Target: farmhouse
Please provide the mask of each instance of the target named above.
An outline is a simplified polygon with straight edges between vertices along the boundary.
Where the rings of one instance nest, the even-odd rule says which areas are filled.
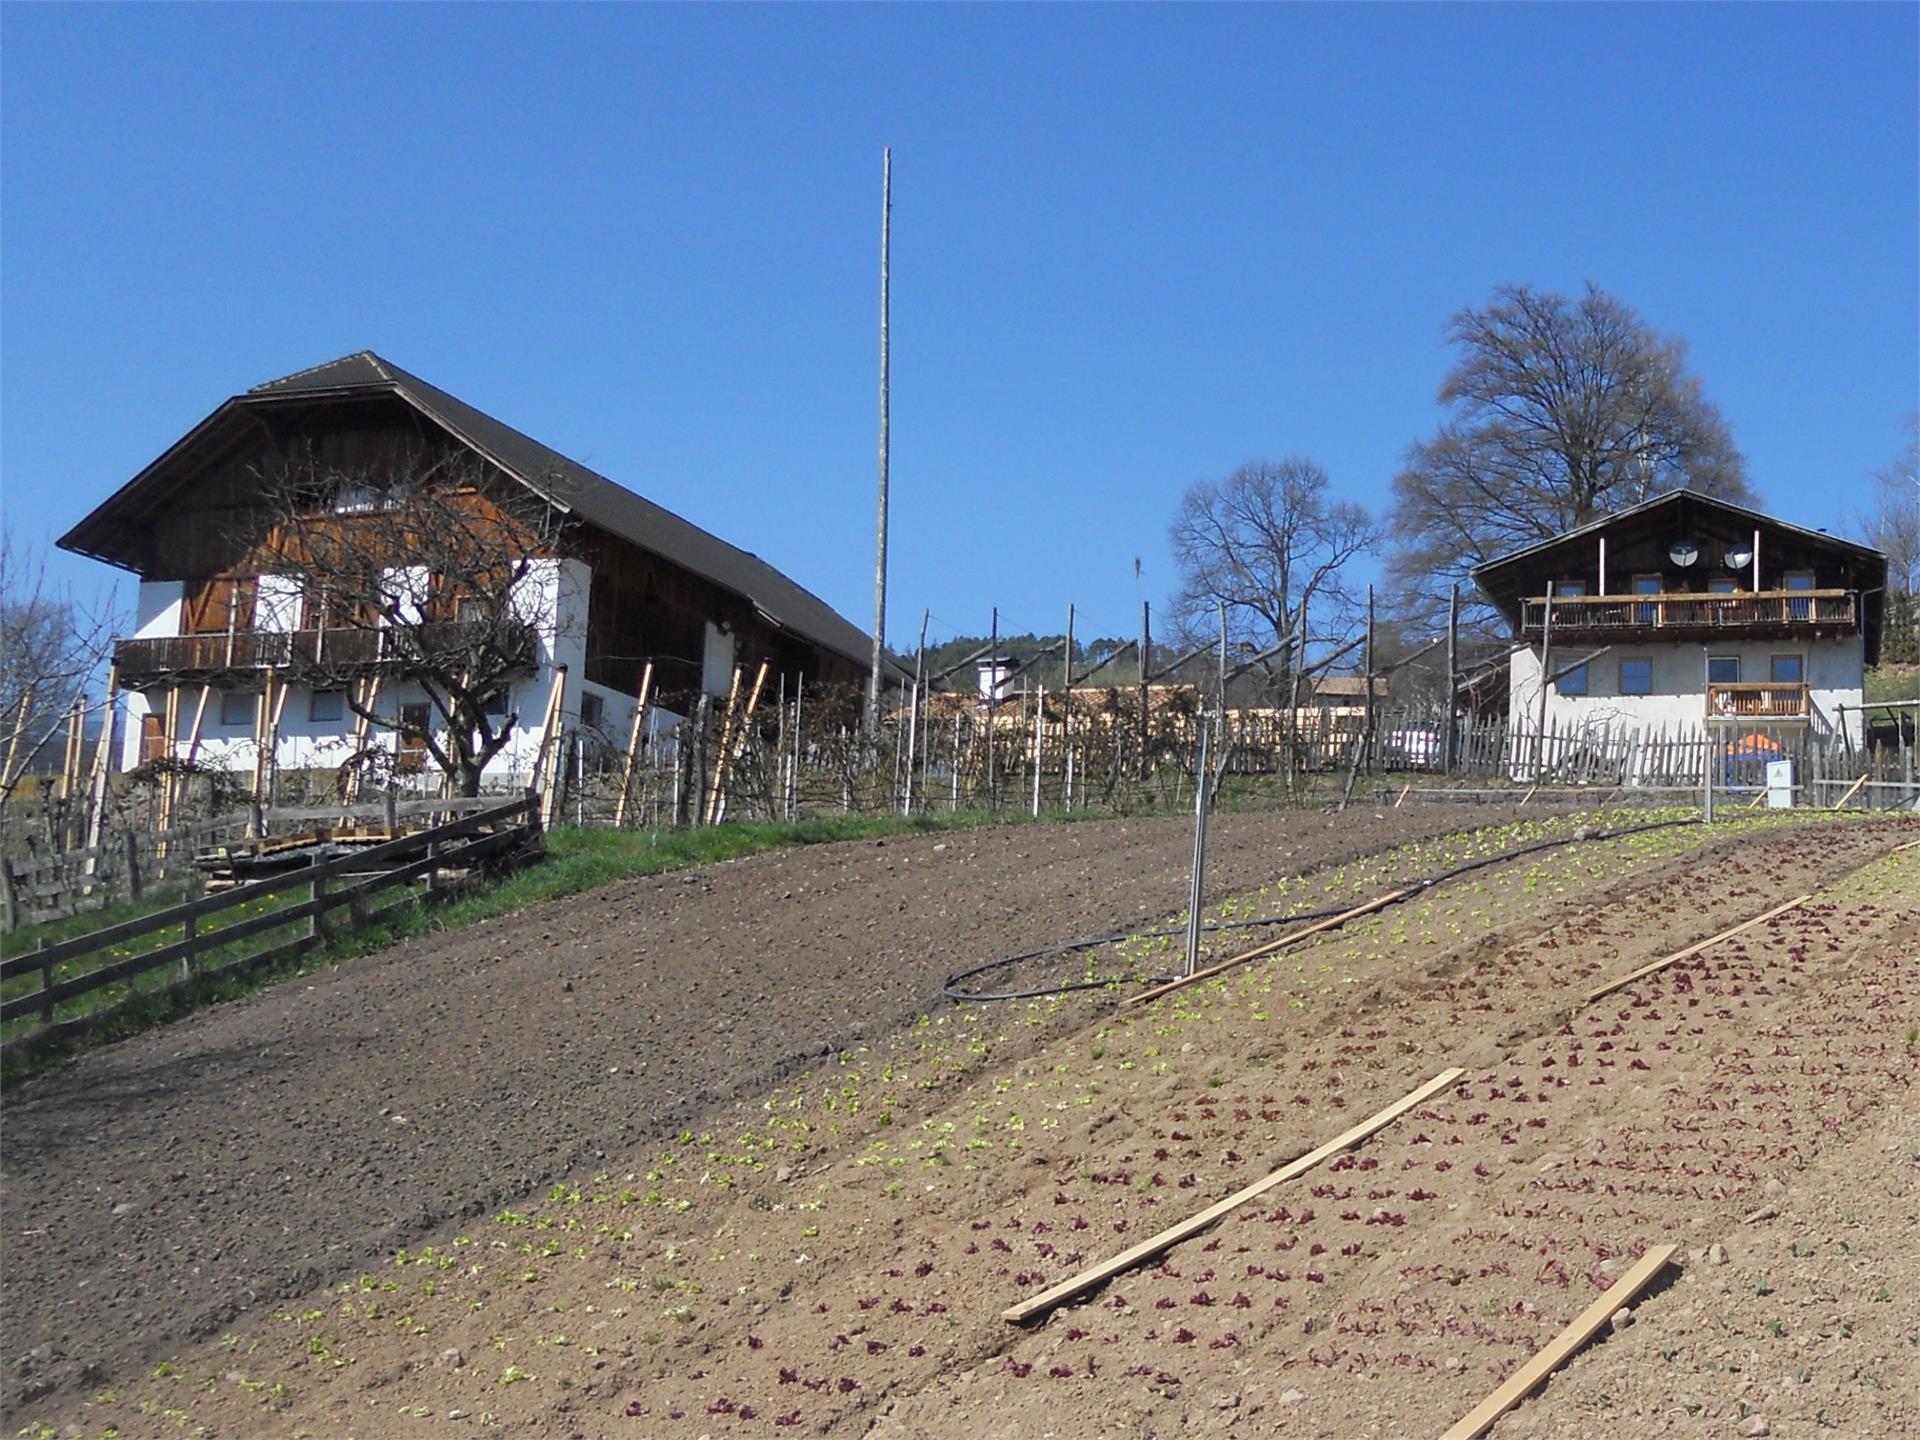
[[[1510,659],[1510,727],[1518,756],[1542,733],[1615,737],[1636,731],[1694,735],[1804,727],[1817,737],[1859,744],[1864,668],[1878,659],[1886,560],[1879,551],[1703,495],[1680,490],[1480,565],[1472,576],[1518,637]]]
[[[366,350],[256,387],[226,401],[65,535],[61,547],[131,571],[140,578],[136,633],[117,642],[113,659],[131,711],[122,764],[168,755],[230,768],[334,766],[371,744],[397,750],[400,770],[421,768],[416,744],[359,720],[347,700],[421,728],[445,727],[418,683],[418,645],[395,645],[359,597],[332,595],[261,547],[264,476],[283,472],[289,457],[324,457],[328,474],[366,477],[311,498],[349,524],[378,509],[383,468],[462,465],[482,475],[474,505],[495,485],[552,519],[538,552],[515,556],[515,604],[525,618],[524,649],[486,713],[513,721],[508,742],[488,763],[487,780],[525,779],[551,732],[587,728],[624,740],[648,676],[650,727],[687,713],[701,694],[726,696],[738,668],[751,677],[765,661],[769,685],[864,686],[871,642],[861,630],[780,571]],[[443,605],[447,625],[419,629],[428,644],[461,640],[464,599],[432,593],[441,580],[417,564],[421,606]],[[404,575],[421,556],[395,553],[389,575]]]

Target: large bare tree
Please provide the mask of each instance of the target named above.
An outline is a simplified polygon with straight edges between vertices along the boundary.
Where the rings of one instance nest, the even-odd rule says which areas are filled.
[[[17,543],[10,532],[0,528],[0,807],[10,799],[35,756],[68,722],[69,707],[102,664],[114,634],[111,600],[86,601],[48,579],[42,558]]]
[[[1443,612],[1450,583],[1464,581],[1471,566],[1674,489],[1688,488],[1746,504],[1754,498],[1728,426],[1687,369],[1684,341],[1655,331],[1629,306],[1591,284],[1576,298],[1517,284],[1499,287],[1488,306],[1458,311],[1447,332],[1459,355],[1438,393],[1449,413],[1435,436],[1412,446],[1394,483],[1392,566],[1406,610],[1432,618]]]
[[[1346,574],[1348,564],[1378,543],[1378,527],[1362,506],[1332,498],[1327,473],[1310,459],[1292,458],[1250,461],[1221,481],[1201,480],[1188,488],[1169,532],[1181,582],[1174,600],[1174,620],[1184,634],[1198,638],[1215,630],[1219,605],[1227,606],[1229,637],[1258,652],[1273,649],[1294,634],[1306,612],[1322,630],[1336,630],[1352,616],[1355,600]],[[1281,649],[1265,668],[1278,687],[1300,662],[1297,649]]]
[[[352,712],[425,752],[460,795],[477,795],[485,766],[509,743],[521,714],[501,702],[515,680],[532,672],[539,639],[551,639],[561,598],[537,582],[538,560],[558,553],[562,512],[467,451],[409,450],[376,460],[333,461],[311,448],[300,448],[257,471],[256,562],[263,575],[280,577],[286,591],[255,596],[257,628],[293,630],[285,617],[271,618],[273,606],[298,603],[306,614],[290,663],[318,688],[341,689]],[[427,722],[392,697],[397,683],[417,688],[424,698]],[[376,671],[383,676],[384,695],[362,685]]]
[[[1912,664],[1920,661],[1920,412],[1908,417],[1908,436],[1900,454],[1874,474],[1874,503],[1860,524],[1867,541],[1886,554],[1888,563],[1887,595],[1881,661]]]

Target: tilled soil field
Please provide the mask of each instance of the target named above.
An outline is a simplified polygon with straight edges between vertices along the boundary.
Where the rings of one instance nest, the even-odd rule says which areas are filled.
[[[1345,1436],[1434,1436],[1523,1363],[1652,1244],[1679,1243],[1682,1262],[1616,1327],[1495,1428],[1494,1435],[1686,1434],[1902,1436],[1920,1431],[1920,1131],[1910,1113],[1920,1042],[1920,854],[1911,823],[1748,824],[1583,843],[1477,871],[1285,953],[1135,1009],[1109,991],[996,1007],[946,1007],[719,1111],[662,1147],[644,1147],[262,1315],[216,1343],[187,1348],[111,1396],[47,1402],[89,1433],[354,1436],[1158,1436],[1189,1432]],[[1025,1329],[1002,1321],[1001,1310],[1264,1175],[1452,1065],[1468,1074],[1371,1138]],[[1535,826],[1417,843],[1243,895],[1230,915],[1325,908],[1538,836]],[[1594,1001],[1587,989],[1804,893],[1809,903]],[[1158,946],[1133,942],[1117,962],[1154,966]]]
[[[1161,920],[1184,906],[1191,823],[1158,819],[1014,827],[815,847],[622,884],[534,911],[419,941],[281,986],[84,1058],[8,1094],[0,1140],[6,1393],[14,1408],[49,1414],[265,1307],[380,1263],[398,1248],[711,1117],[818,1057],[893,1028],[931,1008],[945,973],[1009,950]],[[1212,893],[1238,892],[1503,814],[1442,808],[1232,816],[1216,820],[1209,854]]]

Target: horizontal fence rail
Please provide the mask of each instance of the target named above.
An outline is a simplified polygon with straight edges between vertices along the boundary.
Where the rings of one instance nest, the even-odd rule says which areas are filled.
[[[423,831],[217,893],[0,960],[0,984],[38,973],[41,986],[7,996],[0,1004],[0,1023],[34,1015],[50,1026],[60,1003],[177,963],[184,982],[289,958],[322,942],[330,932],[326,917],[343,906],[353,911],[355,925],[378,919],[394,907],[369,912],[366,902],[376,894],[427,876],[431,888],[440,870],[466,869],[524,847],[535,832],[536,800],[530,796],[490,807]],[[269,949],[232,960],[215,971],[202,971],[198,956],[303,921],[309,922],[306,933]],[[62,979],[55,979],[55,967],[120,948],[177,929],[180,938]],[[209,930],[203,922],[219,914],[303,889],[307,898]]]

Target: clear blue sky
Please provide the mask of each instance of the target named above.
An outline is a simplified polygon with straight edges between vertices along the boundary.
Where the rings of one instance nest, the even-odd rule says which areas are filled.
[[[923,606],[935,637],[984,629],[996,603],[1009,630],[1057,630],[1077,600],[1081,634],[1135,633],[1140,596],[1158,601],[1173,585],[1165,528],[1184,486],[1256,456],[1312,455],[1347,496],[1379,507],[1407,443],[1433,430],[1447,316],[1508,280],[1573,290],[1590,278],[1690,342],[1693,366],[1730,422],[1768,507],[1798,522],[1843,528],[1920,400],[1920,109],[1915,5],[1045,7],[8,6],[3,26],[0,483],[16,535],[43,543],[60,533],[232,392],[368,347],[784,568],[860,624],[870,624],[880,148],[895,147],[892,643],[909,647]],[[114,572],[69,559],[60,572],[89,584]]]

